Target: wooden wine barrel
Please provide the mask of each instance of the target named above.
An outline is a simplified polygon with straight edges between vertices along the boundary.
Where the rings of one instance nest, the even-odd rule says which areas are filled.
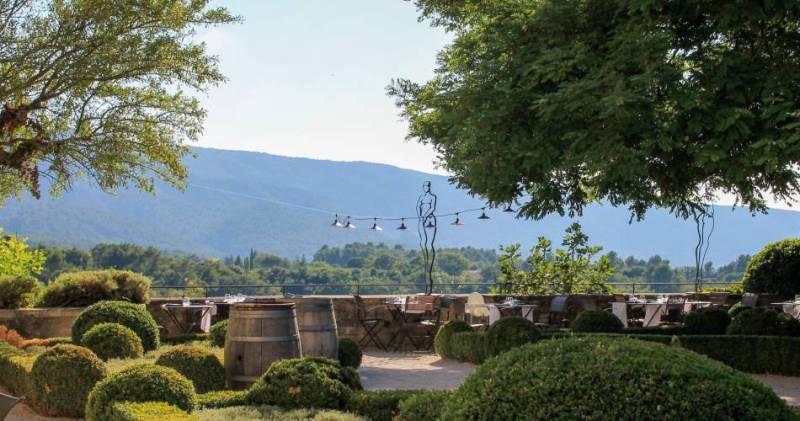
[[[338,359],[338,333],[332,299],[302,299],[295,301],[299,332],[304,356],[318,356]]]
[[[255,303],[240,303],[231,306],[224,350],[224,362],[228,386],[232,389],[246,389],[258,380],[274,361],[287,358],[296,358],[302,356],[294,304],[290,303],[273,304]]]

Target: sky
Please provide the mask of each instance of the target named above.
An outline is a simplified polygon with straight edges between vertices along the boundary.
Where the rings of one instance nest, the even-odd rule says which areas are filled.
[[[248,0],[220,1],[216,3],[245,18],[243,23],[209,29],[199,34],[211,53],[219,56],[222,71],[230,80],[200,97],[209,114],[199,146],[229,149],[266,152],[280,155],[346,161],[364,161],[384,163],[419,171],[443,173],[434,166],[435,154],[431,147],[405,140],[408,124],[400,118],[393,99],[387,96],[385,89],[393,78],[408,78],[419,82],[431,78],[436,62],[436,52],[448,43],[449,35],[417,20],[416,8],[412,3],[400,0]]]

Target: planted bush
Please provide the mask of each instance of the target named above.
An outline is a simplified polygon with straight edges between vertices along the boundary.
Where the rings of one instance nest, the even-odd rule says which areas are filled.
[[[209,335],[212,345],[219,347],[224,347],[225,341],[226,331],[227,333],[228,320],[222,320],[212,325],[209,332]]]
[[[742,281],[744,292],[776,294],[784,298],[793,298],[796,294],[800,294],[800,239],[785,239],[768,245],[749,259]]]
[[[29,307],[35,303],[42,290],[41,284],[34,277],[12,276],[0,276],[0,309],[13,309]]]
[[[581,312],[571,324],[571,328],[574,332],[591,333],[616,333],[620,331],[624,328],[622,321],[613,314],[609,312],[601,310],[590,310]]]
[[[35,407],[49,416],[78,418],[83,417],[88,395],[95,384],[106,377],[107,371],[102,361],[88,349],[73,345],[57,345],[45,351],[36,358],[31,369],[31,379],[34,387],[33,402]]]
[[[20,396],[33,396],[33,392],[34,388],[30,373],[36,357],[29,354],[9,344],[4,341],[0,340],[0,384],[12,394]]]
[[[89,329],[82,337],[80,343],[94,352],[100,358],[105,361],[111,358],[137,358],[143,356],[143,348],[141,340],[134,331],[127,327],[117,323],[100,323]]]
[[[156,361],[157,365],[173,368],[192,382],[197,392],[202,393],[223,389],[225,386],[225,371],[223,366],[216,355],[206,349],[195,346],[187,345],[177,346],[161,354]]]
[[[724,334],[731,321],[731,317],[726,310],[716,307],[704,307],[691,312],[685,317],[685,332],[689,334],[700,334],[717,335]]]
[[[360,365],[362,360],[363,354],[357,343],[352,339],[344,337],[345,338],[339,338],[338,353],[338,359],[341,365],[345,367],[351,367],[357,369]]]
[[[90,393],[86,407],[86,421],[115,421],[113,405],[119,402],[165,402],[175,406],[186,412],[191,412],[196,406],[196,394],[190,381],[173,369],[166,367],[148,364],[144,364],[127,368],[113,375],[98,383]]]
[[[78,307],[87,306],[105,300],[118,300],[141,304],[149,301],[149,290],[151,283],[150,278],[130,271],[110,270],[65,273],[60,275],[46,287],[38,304],[39,307]]]
[[[283,408],[316,408],[339,409],[345,408],[353,392],[352,388],[347,384],[353,380],[347,378],[338,362],[330,359],[315,357],[306,357],[294,359],[285,359],[274,362],[265,373],[252,387],[248,393],[248,401],[253,404],[277,405]]]
[[[425,420],[434,421],[439,420],[444,406],[451,395],[451,391],[431,390],[420,391],[414,394],[400,402],[398,416],[394,419],[397,421],[416,421]]]
[[[733,335],[760,335],[767,336],[774,335],[776,336],[797,334],[797,325],[798,321],[786,316],[782,316],[776,311],[769,308],[759,307],[745,310],[739,313],[731,322],[727,329],[727,333]]]
[[[749,309],[749,307],[746,307],[742,306],[741,302],[738,302],[729,308],[728,313],[731,317],[731,318],[735,318],[738,314],[745,310]]]
[[[79,315],[72,327],[72,339],[74,343],[78,344],[85,333],[94,326],[101,323],[118,323],[129,328],[137,334],[141,340],[145,352],[155,350],[159,344],[159,333],[157,323],[144,306],[120,301],[102,301],[90,306]]]
[[[487,334],[480,332],[470,331],[468,332],[459,332],[452,335],[450,339],[451,345],[451,358],[463,362],[469,362],[475,364],[480,364],[487,358]]]
[[[442,420],[487,419],[517,419],[522,413],[526,419],[638,419],[661,420],[688,419],[797,419],[789,407],[768,387],[740,372],[685,349],[619,337],[584,337],[543,341],[514,349],[484,363],[464,382],[446,403],[442,412]]]
[[[436,354],[444,358],[454,358],[454,357],[451,339],[453,334],[461,332],[469,332],[473,331],[472,327],[466,322],[459,320],[452,320],[443,324],[439,329],[434,340],[434,347]]]
[[[199,421],[199,419],[195,414],[190,414],[175,406],[164,402],[120,402],[113,404],[110,412],[113,418],[117,421]]]
[[[488,356],[494,356],[511,349],[529,343],[534,342],[540,334],[532,321],[521,317],[509,317],[501,319],[492,325],[488,330],[486,334],[486,351]]]
[[[236,406],[242,406],[247,404],[247,391],[219,390],[221,391],[213,391],[197,395],[198,403],[198,407],[203,408],[224,408]]]
[[[354,393],[351,398],[348,409],[349,411],[374,421],[393,421],[400,411],[399,407],[401,402],[419,392],[418,390],[372,390],[370,391],[362,391]]]

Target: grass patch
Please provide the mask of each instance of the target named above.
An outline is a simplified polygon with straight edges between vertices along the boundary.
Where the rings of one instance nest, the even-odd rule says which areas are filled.
[[[337,411],[306,409],[301,409],[289,411],[285,411],[279,408],[272,406],[238,406],[229,408],[215,409],[206,409],[195,412],[201,421],[250,421],[254,420],[277,421],[306,421],[310,420],[319,421],[366,421],[366,419],[350,414]]]

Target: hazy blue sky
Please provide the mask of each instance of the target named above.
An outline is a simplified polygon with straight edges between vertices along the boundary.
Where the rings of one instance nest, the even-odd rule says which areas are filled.
[[[200,35],[211,51],[220,57],[222,70],[229,79],[228,83],[210,91],[203,99],[208,115],[200,146],[268,152],[283,155],[339,160],[359,160],[384,163],[430,172],[434,170],[432,149],[406,140],[406,123],[400,119],[392,98],[385,95],[385,88],[392,78],[405,77],[421,81],[429,79],[435,66],[436,51],[448,42],[449,35],[418,21],[414,4],[400,0],[239,0],[216,2],[244,18],[244,23],[209,30]]]

